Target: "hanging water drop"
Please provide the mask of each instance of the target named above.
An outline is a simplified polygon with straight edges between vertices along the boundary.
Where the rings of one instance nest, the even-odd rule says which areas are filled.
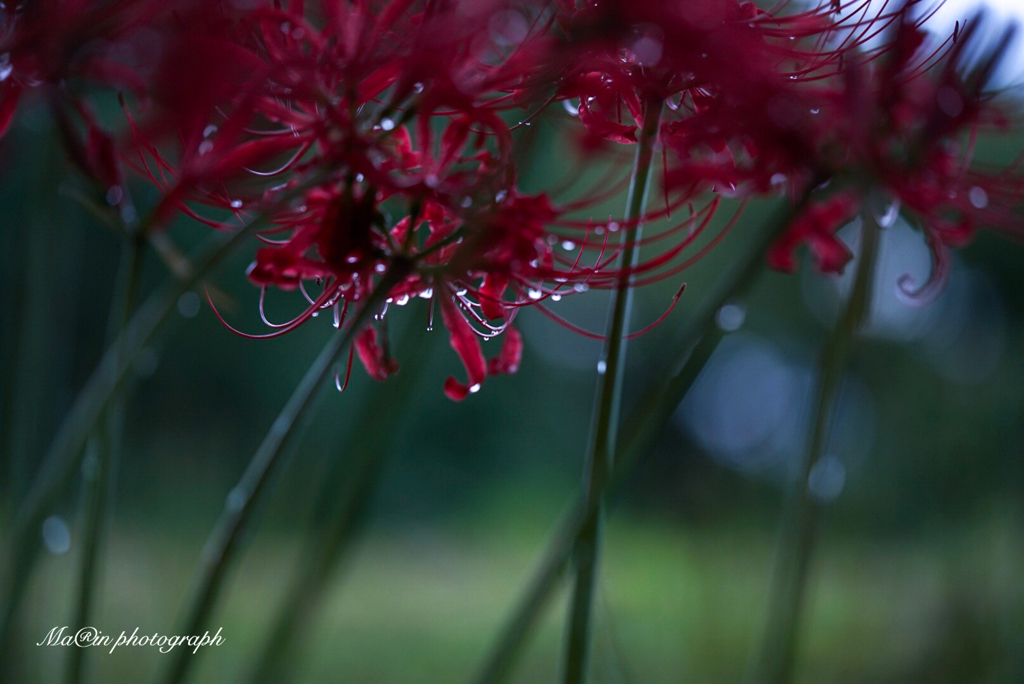
[[[900,201],[895,198],[891,198],[887,196],[875,195],[871,201],[871,208],[873,217],[879,226],[883,228],[890,228],[895,222],[899,215],[900,207]]]
[[[0,83],[8,78],[9,78],[14,69],[10,59],[10,53],[5,53],[0,56]]]

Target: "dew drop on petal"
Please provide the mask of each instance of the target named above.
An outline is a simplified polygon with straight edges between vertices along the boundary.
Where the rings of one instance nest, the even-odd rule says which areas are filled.
[[[574,117],[579,115],[579,103],[568,99],[562,101],[563,106],[567,113]]]
[[[597,364],[597,372],[602,375],[606,373],[607,368],[607,364],[604,360],[600,360]]]
[[[531,300],[539,300],[542,296],[542,291],[535,289],[531,289],[528,291],[528,295]]]
[[[203,135],[204,139],[209,137],[219,129],[216,125],[210,124],[204,128]]]
[[[480,391],[481,387],[482,386],[478,383],[469,387],[468,391],[470,392],[468,393],[474,394]]]
[[[374,270],[376,273],[383,274],[386,270],[386,265],[382,263],[379,263],[374,266]]]
[[[430,299],[433,295],[433,288],[427,288],[418,294],[419,297],[425,299]]]
[[[235,209],[239,209],[243,207],[243,202],[240,200],[234,200],[230,202],[230,204],[231,208]]]
[[[395,123],[392,119],[388,118],[383,118],[380,123],[380,127],[385,131],[392,131],[395,127]]]

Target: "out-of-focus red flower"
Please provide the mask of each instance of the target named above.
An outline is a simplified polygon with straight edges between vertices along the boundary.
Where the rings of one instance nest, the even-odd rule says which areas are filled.
[[[977,29],[983,18],[979,14],[955,37],[936,45],[904,7],[890,31],[880,59],[867,63],[852,61],[846,64],[830,95],[821,102],[820,118],[828,125],[805,129],[806,175],[834,179],[840,190],[825,202],[812,201],[802,216],[797,218],[772,252],[771,261],[776,267],[793,268],[792,252],[801,242],[810,245],[821,270],[839,272],[849,258],[827,236],[863,208],[871,195],[891,203],[883,223],[901,211],[922,230],[934,257],[931,280],[916,288],[905,278],[900,286],[908,297],[926,300],[941,290],[950,262],[947,249],[965,244],[979,227],[1015,230],[1020,199],[1021,176],[1015,169],[986,169],[972,163],[974,139],[984,127],[998,126],[1006,121],[985,89],[1014,31],[1010,28],[993,44],[981,47]]]

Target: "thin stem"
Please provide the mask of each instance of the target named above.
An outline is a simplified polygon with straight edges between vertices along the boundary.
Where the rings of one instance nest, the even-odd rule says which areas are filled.
[[[321,352],[300,382],[271,426],[236,486],[228,493],[223,511],[206,542],[187,602],[188,607],[178,634],[197,635],[203,630],[214,607],[231,561],[258,505],[273,490],[272,483],[283,468],[286,455],[311,422],[319,389],[366,320],[382,305],[393,285],[401,280],[408,272],[400,265],[396,265],[381,280],[348,327],[336,333]],[[178,684],[183,681],[192,659],[192,650],[175,648],[165,676],[159,679],[166,684]]]
[[[783,518],[767,619],[759,650],[747,677],[748,683],[785,684],[793,679],[799,629],[811,559],[821,508],[809,486],[809,477],[825,452],[834,417],[836,398],[851,346],[869,311],[878,249],[878,227],[869,210],[862,212],[861,247],[853,284],[848,300],[823,348],[819,360],[815,393],[815,411],[807,450],[790,504]]]
[[[409,339],[421,329],[416,325],[416,331],[408,330],[400,342],[405,346],[416,344],[416,353],[402,356],[408,358],[397,378],[374,388],[373,395],[355,418],[346,454],[334,459],[332,468],[325,478],[314,511],[315,520],[328,520],[322,530],[310,537],[298,565],[298,570],[285,593],[272,628],[264,641],[249,680],[255,684],[275,684],[289,680],[287,668],[298,644],[305,642],[304,636],[313,625],[317,609],[322,606],[332,578],[353,549],[382,475],[384,465],[398,432],[392,427],[400,422],[430,355],[427,347],[436,336],[430,336],[425,343],[417,333],[415,340]]]
[[[179,298],[196,287],[251,234],[272,217],[268,211],[230,235],[217,234],[197,260],[197,267],[179,280],[171,281],[141,306],[117,342],[108,348],[62,422],[19,510],[0,554],[0,657],[8,646],[11,623],[31,572],[39,548],[38,537],[41,523],[74,476],[78,459],[88,437],[111,400],[122,388],[137,357],[169,320]],[[281,198],[283,203],[308,190],[309,184],[303,184]]]
[[[599,367],[600,373],[590,445],[588,452],[584,487],[588,501],[601,499],[613,463],[621,403],[627,343],[625,336],[634,293],[630,285],[630,273],[638,264],[641,224],[649,190],[653,156],[657,141],[663,107],[660,101],[645,102],[628,196],[625,219],[628,227],[623,231],[619,281],[613,297],[607,331],[607,339]],[[565,667],[563,681],[567,684],[582,684],[587,681],[592,619],[602,522],[599,514],[588,520],[578,539],[574,555],[575,581],[570,606]]]
[[[606,496],[615,492],[632,470],[649,451],[658,434],[701,371],[722,338],[722,331],[714,325],[715,315],[725,303],[742,295],[762,270],[765,251],[794,214],[801,210],[806,198],[795,209],[787,207],[768,221],[768,227],[755,235],[750,248],[737,262],[738,266],[724,277],[703,301],[702,306],[688,323],[674,348],[681,350],[659,377],[668,377],[667,381],[647,394],[647,400],[632,410],[625,423],[625,432],[617,447],[617,459],[604,492]],[[558,524],[542,558],[494,645],[470,681],[476,684],[497,684],[506,680],[520,650],[550,601],[566,566],[578,536],[596,514],[599,500],[589,499],[582,492],[571,504]]]
[[[83,462],[84,494],[83,498],[84,520],[83,543],[79,569],[77,597],[71,624],[76,629],[90,624],[89,617],[93,607],[104,528],[116,484],[117,463],[123,432],[124,396],[118,396],[109,406],[106,418],[94,440],[95,456]],[[121,337],[136,301],[141,268],[146,242],[141,236],[132,236],[124,247],[118,291],[118,301],[113,308],[108,336],[112,342],[118,340],[125,341]],[[82,679],[86,649],[74,648],[69,655],[66,681],[70,684],[78,684]]]

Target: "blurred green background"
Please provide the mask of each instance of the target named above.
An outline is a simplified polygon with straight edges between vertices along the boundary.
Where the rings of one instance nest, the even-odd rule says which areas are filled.
[[[324,392],[317,418],[260,518],[212,621],[227,639],[223,646],[202,649],[196,673],[203,682],[245,682],[310,535],[327,524],[317,497],[352,484],[357,443],[384,457],[381,476],[354,550],[331,576],[330,590],[297,652],[293,682],[458,682],[473,671],[526,582],[561,510],[579,486],[600,345],[528,310],[516,321],[527,339],[522,368],[516,376],[490,379],[480,393],[457,405],[441,394],[445,376],[462,373],[442,328],[426,332],[426,301],[388,313],[404,374],[381,386],[356,369],[346,393]],[[900,221],[886,232],[872,327],[856,349],[843,390],[836,433],[816,486],[827,505],[812,577],[798,673],[801,682],[1024,682],[1024,346],[1024,252],[1019,245],[984,234],[960,252],[946,294],[925,310],[907,307],[895,295],[895,281],[905,272],[922,279],[929,269],[920,235]],[[650,455],[615,499],[604,557],[595,646],[596,682],[738,682],[762,624],[780,506],[803,443],[814,360],[843,281],[816,275],[808,262],[800,275],[764,274],[751,294],[721,313],[719,323],[732,330]],[[187,585],[204,541],[256,446],[332,329],[323,316],[281,339],[255,342],[231,334],[196,295],[181,299],[176,324],[145,355],[136,370],[96,627],[106,632],[174,633]],[[3,531],[54,430],[101,353],[120,247],[118,236],[94,220],[58,188],[75,186],[43,109],[25,111],[0,146],[0,324],[2,332]],[[46,553],[23,605],[15,655],[3,682],[59,682],[66,649],[35,647],[51,628],[69,622],[82,497],[75,490],[50,520]],[[716,251],[684,274],[689,288],[665,324],[630,344],[626,410],[664,375],[682,325],[772,207],[757,203]],[[256,243],[222,267],[214,282],[230,298],[224,315],[241,329],[260,333],[256,290],[243,277]],[[553,605],[512,679],[518,683],[556,680],[564,606]],[[94,682],[146,682],[166,657],[152,648],[122,648],[111,655],[96,649],[87,663]],[[565,176],[562,125],[537,124],[523,177],[529,187],[545,187]],[[607,298],[593,291],[551,305],[559,314],[594,331],[603,327]],[[640,328],[661,314],[682,282],[675,279],[640,291],[632,327]],[[201,243],[209,229],[182,221],[168,235],[187,252]],[[167,276],[151,254],[143,270],[146,293]],[[302,304],[285,295],[267,300],[279,320]],[[992,142],[984,153],[994,158],[1022,145]],[[132,187],[142,208],[153,200],[151,188]],[[594,212],[619,213],[620,197]]]

